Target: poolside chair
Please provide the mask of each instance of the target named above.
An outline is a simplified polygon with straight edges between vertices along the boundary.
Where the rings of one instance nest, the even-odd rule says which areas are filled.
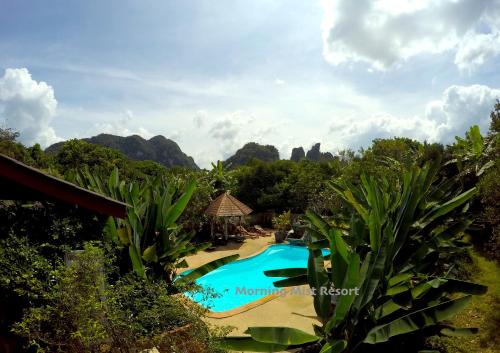
[[[269,232],[265,230],[259,225],[254,225],[253,227],[256,231],[258,233],[264,236],[269,236],[273,233],[271,232]]]
[[[249,231],[242,226],[240,225],[239,224],[236,228],[237,232],[238,232],[241,234],[250,238],[255,238],[259,237],[260,234],[258,233],[254,233]]]

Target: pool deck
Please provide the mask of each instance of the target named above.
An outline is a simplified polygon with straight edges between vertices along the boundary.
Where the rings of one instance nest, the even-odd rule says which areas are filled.
[[[221,318],[207,317],[207,322],[222,326],[232,326],[234,328],[230,335],[233,336],[243,335],[245,330],[251,326],[285,326],[297,328],[310,333],[314,333],[312,325],[318,322],[314,309],[312,297],[309,295],[294,295],[290,294],[285,296],[280,296],[268,301],[264,301],[259,305],[228,317]],[[218,258],[235,254],[240,254],[240,258],[244,258],[252,256],[261,252],[274,243],[274,237],[267,236],[253,239],[248,239],[243,243],[230,242],[227,246],[218,246],[214,251],[205,251],[191,256],[186,259],[190,267],[188,268],[195,268]]]

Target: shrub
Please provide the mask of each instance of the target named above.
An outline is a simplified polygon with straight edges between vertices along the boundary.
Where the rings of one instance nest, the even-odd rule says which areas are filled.
[[[445,321],[463,309],[471,300],[473,295],[485,294],[486,286],[456,279],[450,276],[453,258],[464,253],[466,246],[462,234],[470,223],[467,205],[474,194],[475,188],[463,192],[449,180],[438,178],[438,164],[426,164],[421,168],[414,166],[401,177],[399,189],[385,179],[363,174],[360,185],[354,186],[346,181],[331,183],[332,188],[353,211],[348,229],[342,229],[311,211],[305,213],[310,224],[307,230],[311,238],[307,245],[310,254],[306,268],[277,269],[263,272],[267,276],[281,278],[273,283],[277,288],[308,284],[312,290],[314,308],[321,325],[314,325],[314,335],[290,327],[251,327],[245,332],[248,336],[232,337],[220,341],[231,349],[241,351],[281,351],[291,348],[305,347],[314,349],[322,347],[320,352],[412,352],[423,348],[424,338],[437,334],[451,336],[477,333],[477,328],[451,328]],[[325,263],[324,248],[330,248],[329,261]]]
[[[0,306],[2,309],[0,313],[0,332],[8,332],[12,324],[16,321],[21,319],[23,309],[27,307],[36,305],[41,301],[40,294],[48,289],[51,283],[51,279],[53,272],[54,264],[42,255],[43,247],[38,249],[32,246],[26,237],[17,237],[13,235],[0,240]]]
[[[481,202],[483,209],[481,216],[481,224],[486,229],[483,229],[485,234],[490,236],[486,243],[486,250],[493,259],[500,261],[500,181],[498,177],[500,171],[500,166],[497,159],[497,165],[481,179],[479,183],[479,189]]]
[[[291,228],[291,211],[287,211],[277,216],[273,217],[272,221],[273,227],[282,232],[287,231]]]
[[[44,293],[44,305],[28,309],[22,321],[15,325],[15,333],[26,337],[41,352],[135,352],[155,346],[160,347],[161,352],[181,352],[202,351],[209,352],[211,336],[211,332],[200,318],[204,311],[200,307],[184,300],[179,296],[170,295],[169,286],[163,282],[150,282],[133,275],[126,276],[112,284],[108,284],[109,261],[101,249],[91,244],[86,244],[84,251],[76,255],[75,259],[69,266],[61,267],[56,271],[57,283]]]

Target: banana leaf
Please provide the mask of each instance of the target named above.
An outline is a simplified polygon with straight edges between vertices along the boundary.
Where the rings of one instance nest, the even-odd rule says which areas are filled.
[[[129,254],[132,264],[134,272],[140,277],[142,278],[146,278],[146,273],[145,268],[142,262],[141,257],[135,245],[130,243],[129,248]]]
[[[280,269],[264,271],[264,274],[269,277],[293,277],[301,275],[307,275],[307,268],[286,268],[284,269]]]
[[[347,271],[343,282],[342,289],[354,289],[357,285],[359,280],[360,260],[359,255],[355,253],[351,253]],[[336,322],[339,322],[343,320],[349,311],[354,300],[355,296],[355,292],[353,290],[352,293],[345,295],[341,295],[338,300],[333,317]]]
[[[183,212],[188,203],[196,188],[196,181],[192,180],[187,186],[185,191],[172,207],[166,212],[165,217],[165,222],[167,225],[172,224],[178,219]]]
[[[279,288],[295,286],[304,285],[309,283],[307,274],[305,275],[300,275],[288,278],[273,282],[274,286]]]
[[[242,352],[248,351],[249,352],[280,352],[286,350],[289,346],[271,343],[267,343],[259,342],[254,340],[250,337],[226,337],[217,339],[217,344],[222,348],[228,350]]]
[[[316,342],[320,340],[321,338],[317,336],[307,333],[298,329],[286,327],[249,327],[245,332],[246,334],[250,334],[252,338],[256,341],[264,343],[270,343],[288,346],[293,345],[299,345],[307,343]]]
[[[182,283],[192,282],[206,274],[218,268],[239,258],[238,254],[227,256],[213,261],[199,267],[195,269],[191,272],[186,275],[179,277],[178,281]]]
[[[419,225],[423,228],[437,218],[442,216],[450,212],[454,209],[458,207],[468,201],[476,192],[476,188],[474,187],[443,204],[439,206],[427,213],[419,223],[422,223]]]
[[[334,340],[336,341],[329,342],[324,345],[321,350],[320,353],[340,353],[344,351],[347,346],[347,342],[344,340]]]
[[[313,298],[314,307],[317,314],[320,318],[322,322],[327,322],[330,313],[331,299],[330,295],[324,292],[324,289],[329,289],[330,287],[329,276],[324,266],[324,262],[321,250],[309,250],[308,269],[307,275],[309,286],[315,290],[315,294]]]
[[[414,312],[394,320],[389,323],[375,327],[369,331],[363,342],[370,344],[374,344],[388,341],[392,337],[399,335],[404,334],[423,329],[423,328],[435,325],[453,316],[467,306],[471,299],[470,294],[461,298],[449,301]]]
[[[458,328],[447,326],[440,330],[440,334],[445,335],[443,336],[458,337],[469,336],[477,334],[479,332],[478,328]]]
[[[321,216],[320,216],[312,210],[306,210],[306,217],[308,218],[312,225],[313,225],[319,230],[323,237],[328,238],[328,233],[329,225],[323,220]],[[318,240],[322,239],[320,238],[321,239],[316,239]]]

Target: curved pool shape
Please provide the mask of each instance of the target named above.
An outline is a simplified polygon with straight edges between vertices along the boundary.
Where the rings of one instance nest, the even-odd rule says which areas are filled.
[[[250,303],[271,294],[271,291],[276,289],[272,283],[283,278],[277,277],[266,277],[263,272],[268,270],[298,267],[307,267],[307,262],[309,254],[307,247],[284,244],[278,245],[272,245],[262,252],[252,257],[232,262],[222,266],[215,270],[197,279],[195,282],[204,288],[213,290],[218,296],[214,298],[207,298],[207,296],[200,293],[193,294],[188,292],[184,294],[213,312],[224,312]],[[324,255],[329,251],[323,250]]]

